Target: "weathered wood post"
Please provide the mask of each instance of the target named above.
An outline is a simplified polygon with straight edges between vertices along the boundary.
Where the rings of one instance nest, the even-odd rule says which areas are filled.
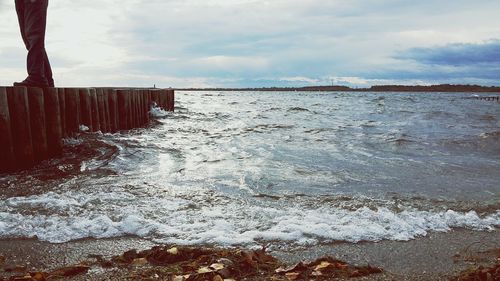
[[[104,104],[106,123],[106,132],[110,132],[112,131],[111,128],[110,111],[109,98],[109,93],[107,89],[103,89]]]
[[[11,129],[11,122],[8,103],[7,92],[6,88],[2,87],[0,90],[0,172],[10,171],[14,169],[15,158],[14,157],[13,143]]]
[[[136,127],[135,118],[135,112],[136,106],[135,102],[136,102],[134,90],[129,90],[128,92],[130,104],[129,102],[129,129],[135,128]]]
[[[60,103],[59,99],[58,90],[55,88],[44,88],[44,99],[46,119],[47,144],[48,146],[48,155],[51,157],[59,156],[62,152],[62,140],[63,136],[62,132],[61,119]]]
[[[142,126],[141,109],[141,91],[137,89],[136,91],[135,89],[136,95],[136,117],[137,127],[138,127]]]
[[[122,90],[117,90],[118,112],[119,116],[118,121],[119,119],[119,129],[121,130],[125,130],[129,128],[129,120],[128,116],[129,112],[128,106],[129,108],[129,97],[128,90]]]
[[[149,117],[149,112],[152,104],[152,100],[151,93],[152,92],[149,88],[147,91],[147,105],[148,115]]]
[[[148,125],[149,123],[149,111],[148,92],[150,92],[146,89],[144,89],[143,92],[143,111],[144,125]]]
[[[66,118],[67,134],[71,136],[76,134],[79,132],[80,118],[80,106],[79,89],[75,88],[65,88],[66,110]]]
[[[98,107],[99,112],[100,128],[103,133],[107,132],[106,121],[106,117],[105,108],[103,91],[101,88],[97,88],[96,91],[97,95]]]
[[[175,93],[173,89],[169,89],[168,91],[167,100],[167,110],[173,112],[175,109]]]
[[[135,103],[135,122],[136,126],[134,127],[138,127],[142,125],[141,123],[140,112],[140,91],[136,89],[135,91],[134,89]]]
[[[61,128],[63,137],[66,137],[67,135],[66,122],[66,113],[65,96],[64,89],[62,88],[58,88],[57,90],[59,101],[60,118],[61,122]]]
[[[166,111],[167,109],[167,90],[163,89],[160,92],[160,107],[164,110]]]
[[[86,88],[81,88],[83,89],[79,89],[80,105],[82,121],[81,119],[81,123],[84,125],[88,127],[90,132],[94,132],[93,125],[92,110],[90,89]]]
[[[149,114],[150,108],[150,91],[151,90],[147,89],[145,91],[145,111],[146,124],[149,124],[150,118]]]
[[[27,88],[23,87],[8,87],[7,90],[8,105],[11,122],[11,129],[13,144],[13,148],[15,160],[15,167],[20,169],[33,167],[34,163],[34,159],[32,141],[30,122],[30,116],[27,92]]]
[[[145,111],[146,113],[145,106],[145,92],[142,88],[140,91],[139,89],[140,96],[140,100],[139,98],[140,104],[140,116],[141,126],[143,126],[146,124]]]
[[[34,158],[36,162],[40,162],[48,158],[48,151],[46,129],[45,109],[43,89],[36,87],[28,87],[28,99],[30,114],[30,122],[32,141],[33,148]]]
[[[165,90],[166,95],[165,100],[165,105],[166,111],[171,111],[171,103],[170,98],[171,94],[171,90]]]
[[[159,100],[159,90],[158,90],[154,89],[156,90],[151,90],[152,104],[154,101],[155,105],[155,106],[160,107]]]
[[[88,90],[90,91],[91,101],[92,118],[93,132],[96,132],[101,130],[100,126],[100,122],[99,105],[96,90],[97,89],[91,88]]]
[[[111,128],[111,132],[115,132],[119,130],[118,107],[117,93],[116,90],[112,89],[108,89],[108,96],[109,108],[110,118]]]
[[[138,108],[137,112],[138,114],[137,118],[138,122],[138,125],[141,126],[145,123],[143,123],[142,106],[142,90],[138,89],[137,91],[136,89],[137,95],[137,100]]]

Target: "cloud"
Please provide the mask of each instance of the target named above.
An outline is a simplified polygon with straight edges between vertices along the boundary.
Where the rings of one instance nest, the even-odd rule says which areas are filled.
[[[500,65],[500,40],[494,40],[477,44],[451,44],[443,46],[431,48],[413,48],[396,57],[398,59],[407,59],[416,61],[423,64],[450,66],[464,66],[487,65],[492,65],[496,66]]]
[[[321,80],[313,78],[306,77],[302,77],[296,76],[298,77],[283,77],[279,78],[279,81],[286,82],[304,83],[309,84],[316,84],[320,82]]]
[[[498,80],[496,53],[498,41],[486,41],[493,38],[500,38],[500,18],[496,15],[500,7],[500,2],[485,0],[455,0],[451,6],[450,1],[370,0],[308,0],[87,0],[50,0],[46,46],[58,84],[68,86],[120,85],[143,86],[159,80],[173,87],[200,85],[241,87],[252,86],[331,84],[329,77],[338,77],[337,82],[365,86],[383,81],[407,83],[423,83],[467,79],[493,84]],[[21,78],[13,76],[24,71],[25,52],[19,34],[13,1],[0,1],[0,18],[4,19],[0,29],[0,55],[0,85]]]
[[[200,58],[194,60],[194,64],[200,67],[206,68],[210,68],[212,70],[219,70],[235,72],[245,72],[249,71],[258,70],[267,67],[268,63],[265,58],[257,57],[231,56],[218,55],[216,56],[212,56]]]

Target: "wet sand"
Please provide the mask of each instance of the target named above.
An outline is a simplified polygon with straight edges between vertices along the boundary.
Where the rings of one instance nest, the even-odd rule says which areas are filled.
[[[287,263],[292,264],[302,260],[311,260],[328,255],[358,265],[371,265],[385,269],[385,274],[374,275],[361,278],[365,280],[446,280],[463,270],[479,264],[491,265],[497,262],[500,246],[500,231],[482,232],[463,230],[456,230],[448,233],[432,233],[425,237],[406,242],[382,241],[377,243],[369,242],[353,244],[349,243],[337,243],[285,251],[274,249],[270,250],[272,255]],[[59,244],[53,244],[32,239],[18,239],[0,240],[0,255],[5,258],[5,266],[26,266],[28,271],[47,271],[65,266],[76,264],[88,259],[90,255],[100,255],[106,258],[121,254],[129,249],[145,250],[157,244],[150,241],[134,237],[123,237],[110,239],[87,239]],[[71,280],[117,280],[128,276],[128,272],[121,269],[112,269],[92,268],[86,275],[77,277]],[[0,277],[10,276],[1,270]]]

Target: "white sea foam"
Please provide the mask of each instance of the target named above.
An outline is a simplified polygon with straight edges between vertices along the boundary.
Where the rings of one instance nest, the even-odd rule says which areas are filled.
[[[90,130],[90,128],[84,125],[80,125],[79,128],[80,132],[86,132]]]
[[[82,139],[74,138],[65,138],[62,140],[64,145],[72,146],[76,146],[81,144],[83,141]]]
[[[276,206],[264,206],[229,200],[210,205],[172,197],[138,197],[123,190],[86,194],[75,192],[68,192],[61,194],[51,192],[41,195],[13,198],[0,202],[0,238],[15,237],[37,237],[42,240],[57,243],[89,237],[99,238],[135,235],[166,243],[189,244],[245,245],[250,246],[263,242],[286,242],[287,244],[306,245],[335,241],[346,241],[350,242],[367,241],[394,240],[404,241],[427,235],[431,231],[447,232],[454,228],[465,228],[475,230],[493,230],[500,225],[500,211],[483,217],[474,212],[458,212],[451,210],[443,212],[422,211],[409,208],[397,213],[382,206],[376,209],[364,207],[353,210],[323,206],[308,208],[291,204],[280,207]]]
[[[153,117],[164,117],[168,115],[170,113],[162,109],[155,104],[151,107],[150,111],[150,115]]]

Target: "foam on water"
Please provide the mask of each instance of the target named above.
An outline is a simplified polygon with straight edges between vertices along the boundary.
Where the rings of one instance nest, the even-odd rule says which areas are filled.
[[[499,147],[498,135],[500,108],[494,104],[454,98],[459,94],[335,93],[198,93],[182,92],[177,95],[176,112],[166,112],[154,106],[149,113],[157,119],[150,127],[117,134],[85,134],[64,140],[66,157],[56,161],[58,170],[41,165],[33,170],[0,178],[0,238],[19,237],[37,237],[42,240],[58,243],[89,237],[100,238],[134,235],[161,242],[184,244],[205,244],[254,246],[263,243],[294,245],[306,245],[344,241],[348,242],[415,239],[434,231],[446,232],[456,227],[483,231],[496,230],[500,225]]]
[[[169,115],[169,112],[162,109],[155,104],[151,107],[150,111],[150,115],[153,117],[164,117]]]
[[[426,235],[430,231],[449,231],[453,228],[464,228],[476,230],[493,230],[500,225],[500,211],[481,217],[475,211],[461,212],[450,210],[439,212],[417,210],[409,207],[399,212],[383,207],[374,208],[362,207],[355,209],[349,209],[329,206],[307,207],[303,204],[284,203],[280,207],[263,204],[248,204],[244,200],[230,199],[217,200],[218,204],[201,204],[196,200],[182,199],[177,196],[166,196],[155,198],[142,197],[121,189],[113,192],[100,192],[94,193],[68,192],[61,194],[51,192],[35,196],[11,198],[0,203],[0,238],[23,237],[36,237],[42,240],[57,243],[89,237],[100,238],[134,235],[161,242],[181,244],[193,244],[242,245],[250,246],[265,242],[284,242],[295,245],[306,245],[337,241],[357,242],[362,241],[398,240],[403,241]]]

